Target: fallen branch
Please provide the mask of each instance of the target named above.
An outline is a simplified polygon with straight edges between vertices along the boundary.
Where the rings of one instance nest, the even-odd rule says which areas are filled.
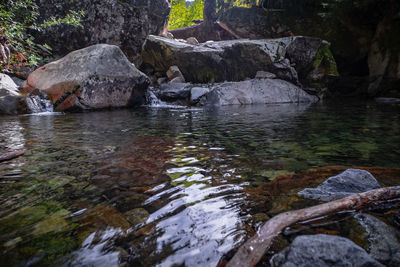
[[[285,228],[295,223],[315,218],[329,214],[347,210],[359,210],[377,201],[389,200],[400,196],[400,186],[396,186],[377,189],[358,194],[355,194],[345,198],[319,205],[299,210],[282,213],[274,217],[265,223],[258,232],[258,233],[241,246],[232,259],[231,259],[226,266],[230,267],[235,266],[240,267],[251,266],[255,266],[265,254],[270,247],[274,238]]]
[[[0,162],[7,161],[21,156],[25,154],[25,151],[21,150],[17,150],[19,151],[9,152],[4,154],[0,154]]]

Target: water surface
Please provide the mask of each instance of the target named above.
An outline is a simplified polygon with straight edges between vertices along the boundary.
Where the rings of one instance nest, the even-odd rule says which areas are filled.
[[[26,150],[25,156],[0,165],[0,243],[4,245],[0,258],[11,265],[111,266],[121,264],[136,266],[182,266],[214,266],[252,234],[269,215],[252,202],[252,189],[269,182],[277,176],[330,165],[400,167],[400,106],[370,103],[327,103],[310,106],[289,104],[230,107],[215,109],[150,108],[70,114],[47,114],[0,118],[0,151]]]

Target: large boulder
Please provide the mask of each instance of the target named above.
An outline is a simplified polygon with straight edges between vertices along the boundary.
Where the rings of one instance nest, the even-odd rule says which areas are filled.
[[[129,59],[136,64],[140,62],[140,54],[142,45],[147,35],[152,34],[158,35],[164,31],[168,22],[170,8],[168,0],[132,0],[128,1],[110,0],[71,0],[67,1],[61,0],[35,0],[39,6],[40,22],[53,17],[64,17],[71,11],[84,11],[84,15],[82,21],[82,27],[75,27],[68,25],[59,25],[50,27],[42,31],[35,35],[36,41],[49,44],[57,55],[63,56],[72,51],[96,44],[101,43],[111,44],[120,46]]]
[[[201,83],[231,81],[239,81],[249,78],[254,78],[258,71],[267,71],[275,74],[278,78],[289,81],[295,84],[299,84],[299,80],[306,87],[326,87],[326,83],[330,78],[338,75],[335,62],[329,48],[329,44],[319,39],[307,37],[291,37],[269,40],[238,40],[202,43],[198,45],[193,45],[162,37],[154,36],[149,36],[144,44],[142,55],[145,69],[151,66],[155,72],[165,73],[171,65],[178,66],[186,80],[195,83]]]
[[[138,70],[128,60],[119,47],[113,45],[97,44],[71,53],[59,60],[48,64],[34,71],[28,78],[22,88],[23,92],[31,92],[36,88],[48,95],[55,108],[56,111],[63,111],[95,109],[114,107],[124,107],[137,105],[142,103],[144,97],[144,93],[150,82],[147,76]]]
[[[297,236],[290,246],[274,256],[271,260],[271,265],[289,267],[295,266],[299,267],[318,266],[373,266],[380,267],[384,265],[375,260],[364,250],[349,240],[343,237],[320,234],[315,235]]]
[[[267,13],[264,8],[258,7],[247,8],[241,7],[234,7],[220,12],[219,24],[241,38],[261,39],[268,38],[277,38],[294,35],[304,35],[317,37],[325,39],[332,43],[332,50],[337,61],[341,77],[347,77],[339,83],[335,83],[334,90],[342,94],[367,93],[373,96],[384,93],[389,90],[399,93],[400,75],[399,68],[400,62],[399,58],[400,52],[399,44],[400,28],[400,20],[398,14],[400,10],[400,5],[398,1],[381,1],[378,6],[375,1],[364,1],[362,5],[344,1],[337,1],[328,5],[323,1],[301,1],[290,0],[286,1],[264,1],[264,6],[269,9]],[[278,6],[273,10],[269,10],[273,4]]]
[[[309,199],[319,200],[327,202],[339,199],[358,193],[362,193],[371,190],[380,188],[381,186],[373,176],[372,174],[364,170],[356,169],[348,169],[340,174],[329,178],[317,187],[315,188],[307,188],[299,192],[298,195]]]
[[[202,105],[212,105],[216,106],[233,105],[264,104],[289,103],[311,103],[316,102],[319,100],[317,96],[310,95],[296,85],[280,79],[255,79],[239,82],[229,82],[213,85],[211,90],[201,98],[200,103]]]
[[[161,85],[159,90],[155,90],[155,95],[163,101],[171,102],[186,105],[214,106],[237,105],[264,104],[293,103],[311,103],[316,102],[320,99],[317,96],[311,95],[292,83],[278,79],[253,79],[239,82],[229,82],[210,84],[190,84],[186,83],[166,84]]]
[[[27,106],[23,96],[20,95],[17,86],[14,82],[8,75],[0,73],[0,114],[15,115],[23,113],[27,113]]]

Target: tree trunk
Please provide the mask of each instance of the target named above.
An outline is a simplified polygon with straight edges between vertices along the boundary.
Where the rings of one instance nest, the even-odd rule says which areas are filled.
[[[211,25],[215,22],[217,18],[216,7],[216,0],[205,0],[204,3],[203,15],[204,23],[210,25]]]
[[[358,194],[355,194],[345,198],[319,205],[299,210],[282,213],[274,217],[265,223],[258,232],[258,233],[241,246],[231,260],[226,266],[231,267],[238,267],[255,266],[271,246],[273,239],[285,228],[295,223],[311,219],[346,210],[359,210],[378,201],[400,198],[400,186],[396,186],[394,187],[390,187],[382,188]]]
[[[11,152],[10,152],[2,154],[0,154],[0,162],[7,161],[21,156],[25,154],[26,153],[22,150],[17,151]]]

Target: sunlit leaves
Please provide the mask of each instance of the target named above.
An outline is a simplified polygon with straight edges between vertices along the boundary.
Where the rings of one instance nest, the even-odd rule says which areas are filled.
[[[36,46],[34,39],[28,32],[30,30],[37,30],[39,31],[52,26],[61,24],[65,24],[82,27],[80,23],[83,16],[83,11],[70,11],[65,17],[61,18],[52,17],[41,23],[38,23],[39,13],[37,4],[31,0],[9,0],[9,1],[0,1],[0,31],[4,34],[11,40],[11,44],[13,48],[11,63],[17,65],[21,64],[19,55],[23,55],[24,62],[29,65],[37,65],[42,58],[35,46]]]
[[[203,16],[204,0],[195,0],[192,2],[185,3],[187,2],[184,0],[172,0],[171,5],[171,9],[169,25],[169,29],[171,30],[188,26],[194,25],[196,20],[203,20]]]

